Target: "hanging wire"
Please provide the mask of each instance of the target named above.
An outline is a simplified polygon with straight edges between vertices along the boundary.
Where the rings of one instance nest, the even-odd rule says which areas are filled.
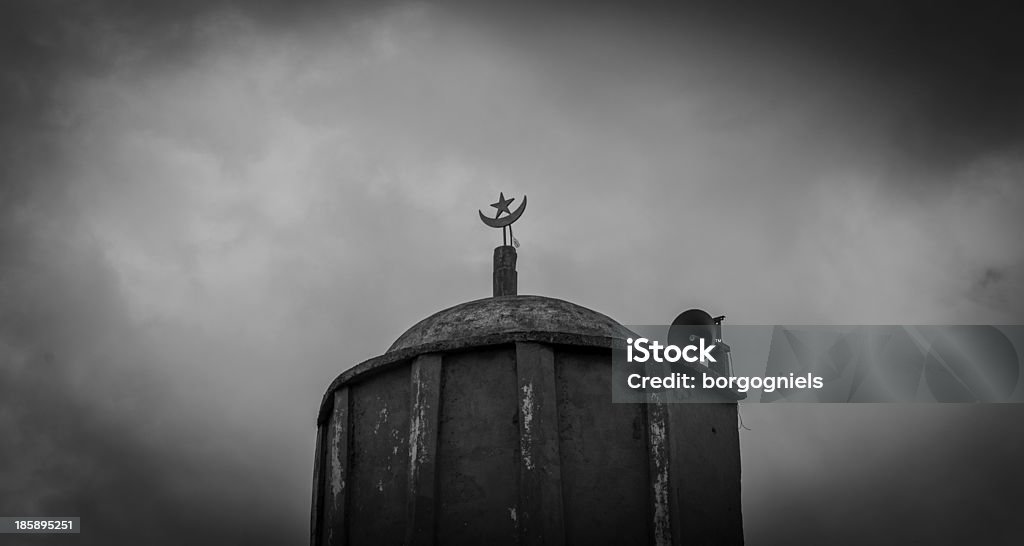
[[[737,411],[739,419],[739,428],[750,431],[751,429],[744,424],[741,408],[742,406],[739,404],[737,404]]]

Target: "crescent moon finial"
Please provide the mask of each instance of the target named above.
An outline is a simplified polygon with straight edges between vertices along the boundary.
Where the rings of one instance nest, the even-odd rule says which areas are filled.
[[[496,203],[490,205],[497,210],[494,218],[487,217],[482,211],[478,211],[481,221],[486,225],[493,228],[501,228],[503,231],[503,240],[505,227],[511,229],[511,224],[518,220],[522,215],[525,210],[527,203],[527,195],[523,196],[521,204],[514,210],[510,210],[509,206],[516,198],[505,198],[502,191]],[[503,212],[506,216],[502,217]]]

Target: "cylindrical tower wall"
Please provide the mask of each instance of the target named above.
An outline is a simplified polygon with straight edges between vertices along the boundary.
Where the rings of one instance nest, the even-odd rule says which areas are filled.
[[[387,353],[343,373],[328,390],[321,407],[315,465],[311,544],[565,544],[742,544],[736,404],[616,404],[611,401],[611,354],[628,332],[606,316],[559,300],[523,296],[475,301],[434,315],[411,329]]]

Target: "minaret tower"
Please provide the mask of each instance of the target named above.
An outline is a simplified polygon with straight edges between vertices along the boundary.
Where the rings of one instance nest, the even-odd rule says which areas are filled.
[[[318,413],[310,544],[316,546],[399,544],[565,545],[570,544],[742,544],[739,441],[736,403],[649,404],[612,402],[612,355],[634,334],[613,319],[577,304],[549,297],[517,294],[516,242],[510,227],[525,211],[526,196],[514,211],[502,193],[495,217],[479,215],[486,225],[503,229],[503,244],[494,250],[493,295],[441,310],[408,328],[384,354],[343,370],[327,389]]]

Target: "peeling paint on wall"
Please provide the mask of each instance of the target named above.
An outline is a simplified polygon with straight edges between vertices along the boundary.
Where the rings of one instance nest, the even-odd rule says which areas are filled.
[[[389,415],[387,407],[383,407],[379,412],[377,421],[374,427],[374,431],[373,432],[375,435],[378,434],[380,428],[383,424],[387,423]]]
[[[426,428],[425,418],[428,412],[428,404],[424,398],[425,394],[417,382],[414,386],[414,403],[411,413],[409,442],[410,458],[410,483],[415,483],[418,477],[419,469],[429,456],[425,438]]]
[[[651,456],[653,462],[652,475],[653,473],[652,489],[654,508],[654,540],[658,546],[671,544],[671,536],[669,502],[669,476],[667,446],[666,417],[664,408],[659,405],[649,406],[650,417],[649,433]]]
[[[342,453],[341,439],[344,432],[344,424],[334,419],[333,426],[333,432],[331,436],[331,491],[332,497],[340,494],[343,490],[345,484],[344,481],[343,465],[342,457],[346,455]]]
[[[410,465],[409,469],[410,483],[416,483],[420,464],[423,430],[423,417],[419,400],[417,402],[413,408],[411,417],[410,428],[409,448],[410,452]]]
[[[532,384],[527,383],[522,386],[521,410],[522,416],[522,429],[520,439],[522,456],[525,467],[529,470],[534,470],[534,463],[532,459],[532,445],[533,419],[535,408],[535,402]]]

